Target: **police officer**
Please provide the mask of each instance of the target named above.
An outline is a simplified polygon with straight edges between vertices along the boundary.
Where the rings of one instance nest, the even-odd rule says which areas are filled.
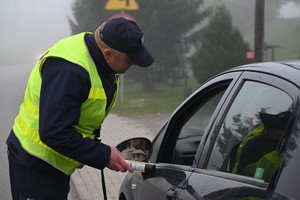
[[[121,17],[109,20],[101,25],[94,33],[88,32],[81,33],[61,40],[48,49],[35,65],[29,77],[23,101],[20,107],[20,111],[16,117],[12,130],[7,140],[11,188],[13,199],[52,199],[67,199],[69,188],[70,175],[78,168],[87,165],[99,169],[107,168],[120,172],[132,171],[117,149],[96,140],[100,134],[101,125],[116,101],[119,81],[118,74],[123,73],[133,64],[143,67],[149,66],[155,61],[143,44],[143,34],[135,22]]]

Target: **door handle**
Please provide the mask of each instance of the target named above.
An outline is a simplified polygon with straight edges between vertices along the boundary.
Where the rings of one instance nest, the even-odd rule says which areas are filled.
[[[137,184],[131,184],[131,189],[134,190],[137,188]]]
[[[166,199],[169,200],[175,200],[176,197],[178,193],[178,188],[177,187],[173,187],[169,189],[166,194]]]

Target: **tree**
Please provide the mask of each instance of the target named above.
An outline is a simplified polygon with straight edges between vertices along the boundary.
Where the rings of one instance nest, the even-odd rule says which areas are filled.
[[[184,39],[186,37],[186,33],[192,29],[196,24],[200,24],[207,14],[206,10],[200,13],[199,8],[202,4],[204,0],[170,0],[166,1],[156,0],[136,0],[139,6],[139,10],[135,11],[126,11],[126,13],[134,17],[143,31],[145,38],[145,44],[148,48],[155,58],[155,64],[146,70],[141,70],[138,68],[133,68],[129,71],[129,75],[134,76],[138,81],[142,82],[145,90],[151,90],[156,82],[163,82],[171,79],[176,81],[176,77],[181,73],[185,62],[184,57],[188,47]],[[76,0],[73,6],[74,20],[70,19],[70,23],[73,34],[79,32],[89,30],[95,30],[99,23],[107,19],[120,11],[109,11],[105,10],[105,5],[109,0],[105,1],[95,0]]]
[[[191,57],[191,61],[195,77],[200,84],[208,78],[224,70],[234,66],[247,63],[248,61],[246,58],[246,52],[249,51],[249,46],[243,39],[239,30],[232,25],[232,18],[229,12],[225,6],[221,5],[216,7],[213,15],[210,20],[208,25],[200,30],[196,35],[199,37],[199,43],[195,53]]]
[[[108,12],[105,10],[105,6],[106,2],[105,1],[95,0],[75,0],[72,6],[73,14],[73,18],[69,18],[69,22],[71,29],[72,34],[74,34],[85,31],[93,31],[99,26],[101,22],[106,21],[112,14]],[[116,13],[115,11],[113,14]]]
[[[145,32],[146,38],[146,42],[150,49],[156,59],[155,66],[153,66],[151,75],[155,82],[163,82],[169,80],[177,80],[178,76],[182,75],[182,69],[185,64],[184,55],[189,47],[186,44],[184,38],[187,32],[202,21],[207,14],[206,12],[200,13],[199,8],[203,1],[201,0],[174,0],[170,1],[152,0],[145,0],[143,1],[139,1],[141,8],[135,15]],[[138,76],[143,78],[146,76]]]

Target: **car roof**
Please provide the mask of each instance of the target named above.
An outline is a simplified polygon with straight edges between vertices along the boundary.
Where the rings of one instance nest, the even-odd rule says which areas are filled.
[[[253,63],[240,66],[232,68],[223,73],[227,73],[237,71],[252,71],[270,74],[277,76],[290,81],[300,87],[300,60],[290,60],[286,61],[279,61],[267,62]]]

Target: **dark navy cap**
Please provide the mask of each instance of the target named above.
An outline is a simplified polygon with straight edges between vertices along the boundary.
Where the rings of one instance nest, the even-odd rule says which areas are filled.
[[[99,36],[104,43],[110,47],[116,50],[121,52],[126,53],[133,63],[139,66],[143,67],[147,67],[151,65],[154,61],[154,59],[144,45],[144,39],[143,34],[136,22],[130,20],[123,17],[117,17],[119,18],[114,18],[107,21],[102,30]]]

